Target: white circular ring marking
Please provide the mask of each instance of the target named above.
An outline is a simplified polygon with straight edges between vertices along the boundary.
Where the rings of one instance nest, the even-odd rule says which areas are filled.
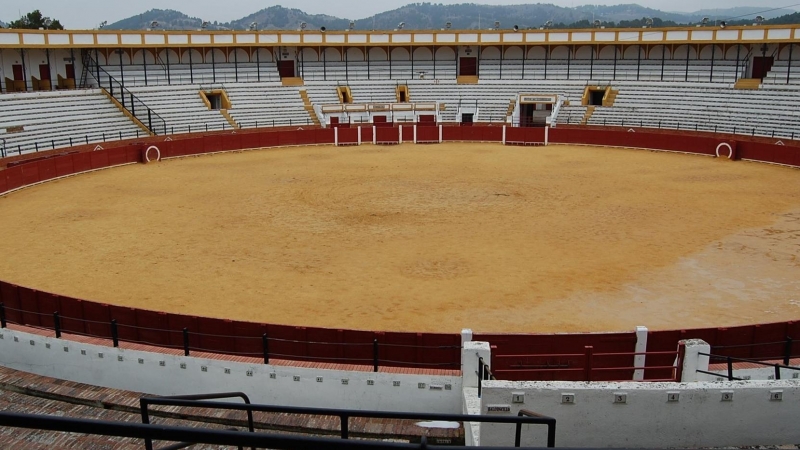
[[[716,156],[720,158],[720,149],[724,147],[726,147],[727,148],[729,152],[728,159],[732,159],[733,153],[732,147],[727,143],[720,143],[716,148]]]
[[[155,149],[157,153],[157,157],[155,161],[160,161],[161,157],[160,149],[155,146],[151,146],[146,149],[145,154],[145,158],[146,162],[151,162],[151,160],[149,156],[151,150]]]

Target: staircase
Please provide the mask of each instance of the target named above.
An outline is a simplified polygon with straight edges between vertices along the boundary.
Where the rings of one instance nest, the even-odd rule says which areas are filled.
[[[154,136],[155,134],[144,124],[137,118],[104,88],[101,88],[102,93],[107,96],[110,101],[127,117],[135,124],[143,130],[146,135]]]
[[[302,86],[304,85],[304,81],[302,78],[298,77],[284,77],[280,79],[283,86]]]
[[[596,106],[588,106],[584,115],[580,123],[582,125],[586,125],[593,114],[595,110]]]
[[[735,84],[734,88],[741,90],[758,90],[761,84],[762,80],[757,78],[749,79],[743,79],[738,80]]]
[[[507,110],[506,117],[508,118],[512,116],[514,111],[516,107],[516,100],[511,100],[509,104],[509,106]]]
[[[609,86],[603,99],[603,106],[605,107],[609,107],[614,105],[615,100],[619,93],[619,90],[615,90],[610,88],[610,86]]]
[[[237,129],[241,129],[241,127],[234,119],[230,114],[227,109],[222,109],[218,111],[220,111],[221,115],[225,118],[232,128]]]
[[[461,76],[457,76],[457,84],[461,85],[462,84],[478,84],[479,80],[479,76],[463,76],[459,75]]]
[[[306,110],[315,126],[321,126],[320,121],[313,107],[313,105],[308,96],[306,90],[300,90],[299,93],[303,101],[305,110]]]

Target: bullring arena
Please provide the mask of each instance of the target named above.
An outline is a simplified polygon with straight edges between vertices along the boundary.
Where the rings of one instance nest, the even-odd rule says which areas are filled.
[[[6,73],[0,98],[0,246],[7,257],[0,258],[0,446],[18,447],[57,438],[77,447],[111,443],[138,449],[143,439],[278,448],[347,445],[331,437],[289,442],[275,432],[371,438],[375,449],[396,438],[408,449],[434,444],[551,446],[640,447],[699,447],[796,444],[800,439],[794,419],[800,411],[800,296],[800,162],[796,26],[759,26],[722,29],[549,31],[235,32],[0,31],[0,63]],[[218,392],[247,393],[254,405],[207,402]],[[256,411],[255,425],[241,419],[242,410]],[[63,421],[48,413],[69,410]]]

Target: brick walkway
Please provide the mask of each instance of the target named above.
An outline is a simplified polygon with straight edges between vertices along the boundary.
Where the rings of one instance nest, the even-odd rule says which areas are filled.
[[[90,419],[141,423],[139,404],[140,393],[104,388],[39,376],[0,367],[0,410],[6,411]],[[42,449],[142,449],[144,444],[140,440],[10,428],[0,428],[0,448],[37,450]],[[246,413],[239,411],[225,411],[175,407],[152,407],[151,422],[157,424],[186,426],[200,428],[226,429],[234,428],[247,430]],[[415,421],[405,421],[382,419],[350,419],[350,436],[356,438],[414,440],[427,431],[427,436],[444,438],[463,443],[464,427],[454,430],[426,430],[415,425]],[[257,432],[277,432],[295,434],[329,435],[338,436],[340,423],[338,417],[303,416],[286,414],[254,413]],[[198,449],[220,448],[217,446],[194,446]]]

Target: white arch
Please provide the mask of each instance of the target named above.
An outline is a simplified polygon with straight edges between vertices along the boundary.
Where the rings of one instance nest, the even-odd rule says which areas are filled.
[[[647,54],[645,49],[640,46],[636,45],[632,45],[624,49],[623,55],[622,59],[631,60],[636,60],[640,58],[643,59],[647,59]]]
[[[342,61],[342,56],[341,52],[338,48],[328,47],[323,50],[322,55],[323,55],[322,59],[327,62],[338,62]]]
[[[522,47],[516,46],[512,46],[505,49],[504,55],[504,59],[511,60],[523,60],[524,51]]]
[[[480,56],[482,60],[499,60],[501,57],[500,49],[498,47],[490,46],[489,47],[485,47],[481,49]]]
[[[431,49],[427,47],[420,47],[413,50],[413,60],[418,61],[431,61],[433,58],[433,53]]]
[[[676,48],[673,55],[673,59],[687,59],[687,51],[690,60],[697,59],[697,52],[695,48],[691,46],[685,44]]]
[[[456,59],[456,54],[452,47],[441,47],[436,50],[435,55],[435,59],[438,61],[452,61]]]
[[[388,57],[385,49],[378,47],[371,47],[368,52],[368,59],[371,61],[387,61]]]
[[[707,45],[702,47],[700,53],[700,60],[712,60],[712,54],[715,60],[723,59],[723,52],[721,47],[717,45]]]
[[[115,50],[111,50],[107,62],[108,65],[119,65],[121,59],[123,65],[127,65],[131,64],[131,60],[127,52],[123,51],[119,53]]]
[[[527,59],[538,60],[544,60],[547,55],[547,49],[542,46],[536,46],[528,49]]]
[[[349,61],[365,61],[364,55],[364,51],[360,48],[354,47],[349,47],[346,51],[346,59]]]
[[[579,60],[588,60],[592,58],[593,52],[593,46],[580,46],[575,52],[573,59]],[[596,54],[594,57],[596,58]]]
[[[252,61],[258,61],[259,63],[270,62],[274,62],[273,54],[270,49],[264,48],[259,48],[252,54]]]
[[[559,46],[551,49],[550,59],[562,59],[567,60],[570,56],[570,49],[565,46]]]
[[[615,58],[616,46],[609,45],[602,48],[601,49],[598,54],[594,55],[596,59],[608,59],[610,60]],[[617,53],[616,57],[618,58],[621,56]]]
[[[187,64],[191,61],[192,64],[203,63],[203,57],[201,53],[196,49],[187,49],[182,52],[181,59],[181,64]]]
[[[146,64],[150,65],[155,63],[155,58],[152,51],[148,49],[138,49],[133,54],[132,64],[139,65]]]
[[[212,63],[212,51],[213,53],[213,61],[216,65],[216,63],[223,63],[227,62],[224,53],[221,49],[216,48],[214,49],[207,50],[204,60],[205,63]]]
[[[647,59],[654,60],[661,60],[663,56],[663,58],[667,60],[671,59],[672,55],[669,48],[664,45],[656,45],[650,49],[650,52]],[[643,57],[644,60],[644,54]]]
[[[746,46],[739,44],[730,47],[726,50],[725,55],[725,59],[732,60],[736,61],[738,52],[738,58],[742,59],[748,54],[748,50]],[[737,47],[739,49],[737,52]]]
[[[781,51],[778,58],[779,60],[788,61],[790,58],[790,45],[794,45],[794,48],[791,49],[791,58],[794,62],[800,60],[800,45],[794,44],[784,46]]]
[[[250,62],[250,58],[249,54],[246,50],[241,48],[239,48],[230,50],[229,55],[229,61],[233,62],[234,61],[238,63],[245,63]]]
[[[394,61],[406,61],[410,60],[410,55],[408,49],[404,47],[396,47],[391,50],[391,59]]]
[[[302,61],[307,62],[315,62],[320,60],[317,50],[313,48],[306,47],[302,49],[300,56]]]

